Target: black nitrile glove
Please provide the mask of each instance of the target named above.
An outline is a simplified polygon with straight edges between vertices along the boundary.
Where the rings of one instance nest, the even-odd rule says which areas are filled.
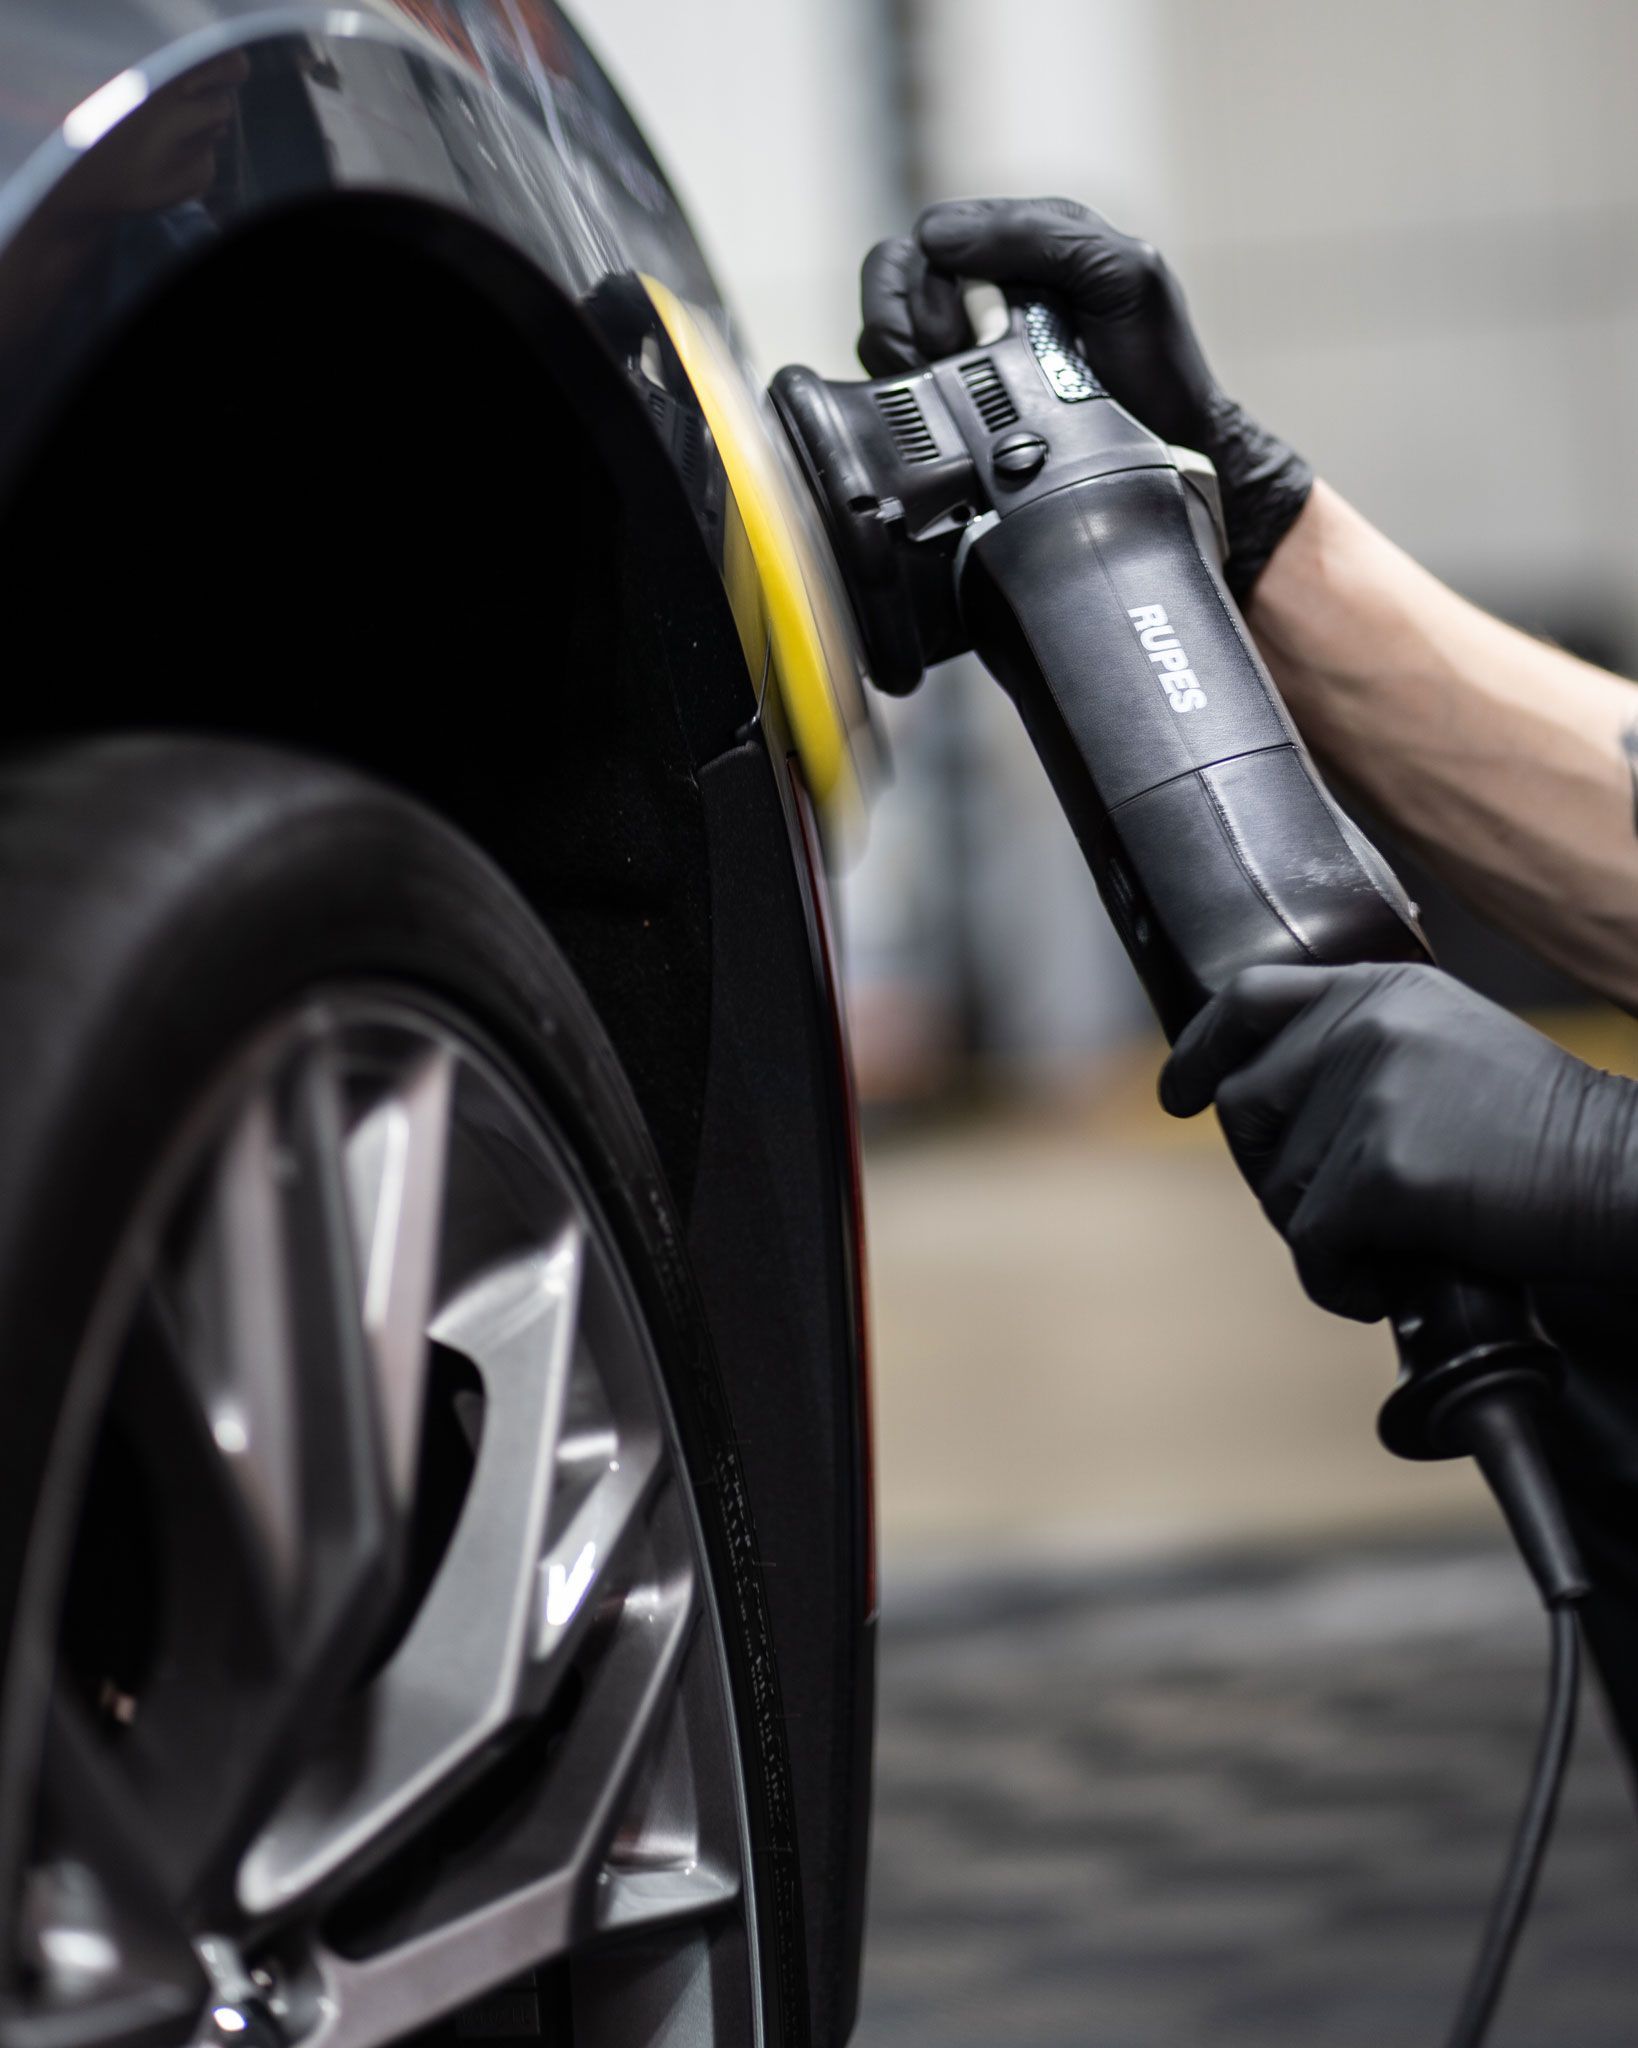
[[[1160,1078],[1161,1103],[1175,1115],[1193,1115],[1215,1100],[1231,1150],[1271,1221],[1289,1242],[1305,1289],[1323,1307],[1367,1321],[1384,1314],[1395,1265],[1488,1273],[1520,1284],[1554,1280],[1630,1289],[1638,1261],[1638,1084],[1587,1066],[1515,1017],[1430,966],[1250,968],[1238,976],[1184,1029]]]
[[[1181,289],[1152,245],[1122,234],[1089,208],[1064,199],[990,200],[942,202],[921,214],[912,237],[883,241],[871,251],[863,266],[860,360],[872,377],[909,370],[973,344],[956,281],[959,276],[1052,291],[1072,308],[1088,360],[1112,396],[1154,433],[1208,455],[1219,473],[1229,547],[1226,580],[1242,601],[1307,500],[1314,474],[1302,457],[1261,427],[1219,389],[1195,337]]]

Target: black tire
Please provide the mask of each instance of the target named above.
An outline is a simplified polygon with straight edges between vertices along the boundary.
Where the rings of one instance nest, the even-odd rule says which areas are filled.
[[[334,766],[236,742],[148,736],[97,740],[14,760],[0,774],[0,1326],[8,1330],[4,1430],[0,1432],[0,1641],[8,1646],[0,1739],[0,1875],[8,1902],[25,1847],[27,1786],[46,1674],[38,1650],[49,1639],[91,1436],[106,1390],[74,1379],[89,1316],[133,1207],[208,1078],[271,1017],[321,983],[381,979],[422,992],[476,1032],[561,1132],[620,1248],[660,1363],[686,1458],[725,1640],[751,1825],[766,2040],[792,2048],[807,2032],[796,1864],[777,1677],[758,1579],[759,1563],[729,1411],[690,1275],[681,1229],[640,1114],[597,1017],[551,939],[516,891],[472,845],[409,800]]]

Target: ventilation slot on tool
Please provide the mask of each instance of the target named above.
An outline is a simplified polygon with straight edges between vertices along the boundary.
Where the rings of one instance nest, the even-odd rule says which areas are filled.
[[[939,452],[914,393],[905,385],[877,391],[875,395],[877,405],[888,427],[900,457],[907,463],[918,463],[936,460]]]
[[[658,434],[676,462],[685,485],[691,490],[698,486],[704,450],[702,418],[698,412],[690,411],[664,390],[650,384],[646,391],[647,405]]]
[[[1017,422],[1020,415],[989,357],[985,356],[961,363],[959,373],[975,406],[991,434]]]

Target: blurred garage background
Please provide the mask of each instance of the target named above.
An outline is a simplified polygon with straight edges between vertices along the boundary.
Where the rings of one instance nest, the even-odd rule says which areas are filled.
[[[841,894],[858,1059],[867,1102],[886,1630],[879,1828],[865,2042],[1372,2042],[1434,2038],[1471,1938],[1523,1768],[1538,1683],[1535,1625],[1468,1473],[1394,1465],[1371,1428],[1391,1368],[1385,1336],[1312,1311],[1207,1124],[1170,1126],[1152,1103],[1158,1045],[1072,845],[1001,694],[960,664],[885,713],[898,779]],[[1162,245],[1185,282],[1219,376],[1398,541],[1479,602],[1630,674],[1638,664],[1638,5],[1599,0],[691,0],[583,0],[579,17],[663,148],[765,372],[791,358],[849,373],[861,252],[935,196],[1038,191],[1079,195]],[[1502,2042],[1629,2040],[1638,2029],[1638,1862],[1617,1770],[1593,1725]],[[1632,1067],[1634,1028],[1511,952],[1416,878],[1447,959],[1607,1064]]]

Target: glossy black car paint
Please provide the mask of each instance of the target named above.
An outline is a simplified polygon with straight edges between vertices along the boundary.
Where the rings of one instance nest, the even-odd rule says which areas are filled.
[[[166,726],[255,735],[348,759],[413,791],[472,835],[522,887],[570,956],[618,1047],[667,1165],[729,1385],[750,1478],[782,1698],[762,1703],[787,1753],[812,2038],[841,2040],[856,2008],[873,1704],[873,1632],[844,1095],[783,731],[735,632],[720,573],[725,479],[697,400],[638,274],[720,314],[712,280],[661,172],[581,41],[553,7],[489,4],[270,9],[96,4],[64,8],[12,7],[0,35],[0,515],[13,667],[6,744],[97,729]],[[123,158],[137,86],[175,133]]]

